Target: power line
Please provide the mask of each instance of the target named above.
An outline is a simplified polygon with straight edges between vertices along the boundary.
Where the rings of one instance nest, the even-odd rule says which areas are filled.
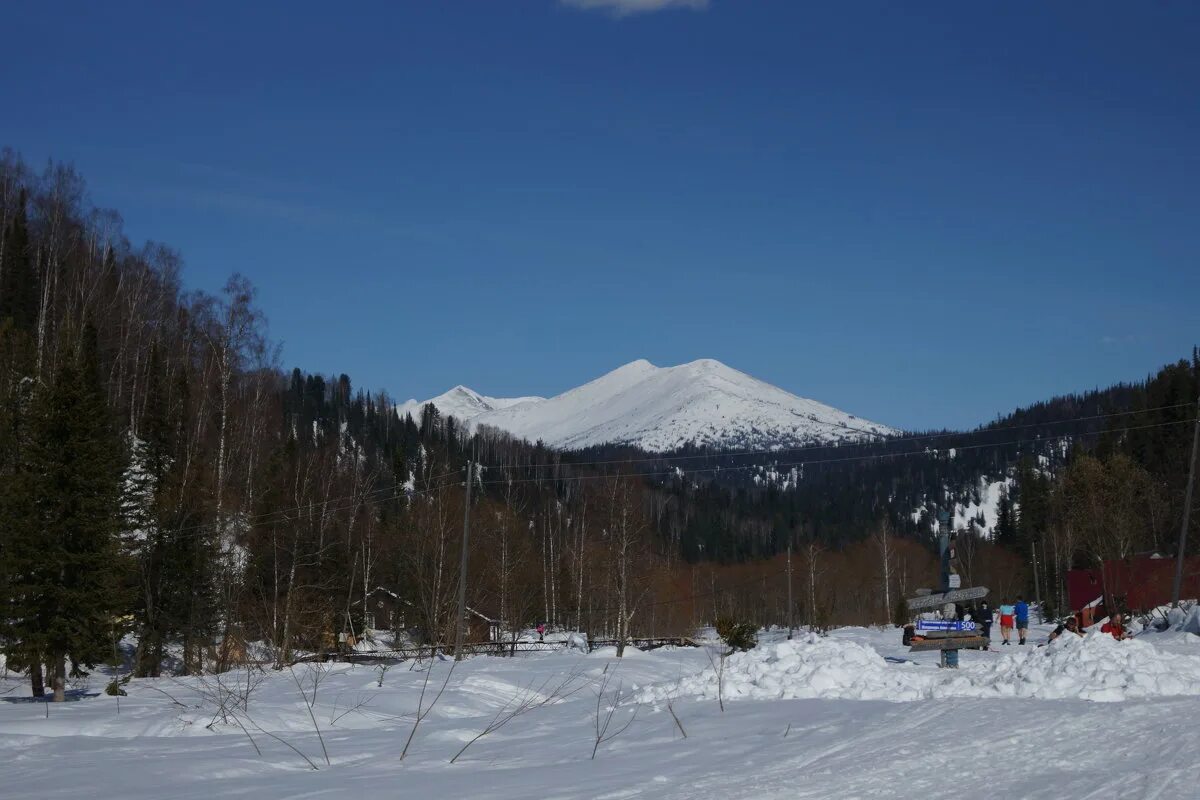
[[[770,572],[742,581],[703,592],[657,601],[637,604],[638,610],[672,605],[715,596],[754,584],[758,584],[770,579],[786,575],[786,569]],[[584,613],[591,615],[603,615],[619,610],[619,606],[610,605],[598,608],[583,608]]]
[[[317,509],[323,514],[334,513],[366,502],[381,503],[403,498],[425,496],[455,485],[461,485],[457,480],[419,490],[410,490],[403,487],[386,487],[366,492],[360,495],[346,495],[303,505],[272,510],[255,515],[239,518],[238,524],[251,525],[273,524],[289,521],[286,515]],[[197,532],[201,533],[216,529],[219,524],[215,521],[169,529],[169,536],[176,537],[184,533]],[[458,474],[459,469],[427,479],[432,481]],[[282,519],[271,519],[282,515]]]
[[[676,468],[670,471],[634,473],[639,477],[661,477],[732,471],[751,470],[766,467],[799,467],[921,455],[932,455],[940,451],[927,449],[871,454],[824,459],[815,459],[781,463],[777,462],[729,466],[720,466],[689,469]],[[482,481],[483,485],[534,482],[597,480],[613,479],[616,475],[592,475],[562,476],[554,478],[531,478]],[[953,450],[970,450],[1028,444],[1057,439],[1066,438],[1066,434],[1058,436],[971,445],[955,446]],[[1107,432],[1118,433],[1184,424],[1193,424],[1196,418],[1186,419],[1113,429]],[[561,466],[574,466],[569,463]]]
[[[585,461],[566,460],[555,462],[520,465],[521,469],[550,468],[569,466],[598,466],[722,458],[763,455],[784,455],[792,453],[832,449],[836,447],[875,444],[888,444],[958,437],[978,436],[995,432],[1036,428],[1097,420],[1192,407],[1191,402],[1149,408],[1083,416],[1060,420],[979,429],[971,431],[948,432],[890,437],[868,441],[856,441],[843,444],[824,444],[795,447],[657,456],[643,456],[632,458]],[[822,423],[874,437],[881,437],[878,432],[830,423]],[[480,465],[484,469],[507,469],[506,465]]]
[[[451,481],[421,490],[409,490],[402,487],[393,487],[321,502],[275,510],[243,518],[246,525],[271,524],[288,521],[286,514],[319,508],[322,514],[334,513],[367,502],[381,503],[396,499],[425,496],[441,491],[452,486],[461,485],[461,481]],[[761,462],[743,465],[702,467],[688,469],[676,468],[664,471],[636,473],[636,477],[649,478],[660,478],[773,468],[777,469],[937,454],[944,451],[924,448],[904,451],[785,462]],[[552,478],[505,478],[494,480],[476,480],[479,486],[555,482],[575,482],[587,480],[607,480],[618,476],[606,474],[562,476]],[[1070,434],[1064,435],[956,446],[952,450],[973,450],[1030,444],[1064,438]],[[1190,418],[1112,429],[1106,432],[1118,433],[1195,423],[1197,418]],[[168,535],[174,538],[191,531],[208,531],[217,528],[216,521],[171,530]],[[429,478],[430,481],[457,475],[459,469]],[[558,466],[589,466],[586,462],[582,464],[567,463]],[[531,469],[539,465],[521,465],[516,469]],[[622,463],[640,463],[654,459],[640,459]],[[350,501],[341,505],[332,504],[340,500]],[[1178,407],[1166,406],[1156,410]],[[372,497],[383,492],[383,497]],[[284,519],[271,519],[283,515]]]

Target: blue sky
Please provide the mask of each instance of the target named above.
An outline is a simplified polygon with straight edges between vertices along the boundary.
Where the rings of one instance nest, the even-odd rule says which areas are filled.
[[[215,290],[235,270],[253,279],[288,368],[349,373],[356,385],[387,389],[400,398],[432,396],[460,382],[492,395],[556,393],[641,356],[663,366],[710,356],[795,392],[883,422],[910,428],[972,425],[1048,395],[1140,378],[1200,340],[1200,5],[1179,3],[834,3],[620,0],[466,2],[209,4],[188,10],[171,3],[27,3],[5,10],[0,140],[39,164],[49,157],[74,162],[88,179],[94,203],[121,211],[131,238],[164,241],[183,252],[188,286]]]

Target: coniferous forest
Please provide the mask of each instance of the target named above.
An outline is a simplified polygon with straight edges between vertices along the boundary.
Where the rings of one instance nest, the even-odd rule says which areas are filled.
[[[1175,553],[1200,377],[1200,354],[1167,366],[1137,383],[1047,400],[969,432],[932,431],[866,444],[740,455],[693,451],[652,455],[615,447],[562,454],[490,429],[469,433],[428,405],[418,418],[398,416],[387,393],[355,386],[350,376],[284,368],[249,277],[234,275],[216,295],[188,289],[180,255],[163,244],[128,242],[116,212],[92,207],[83,178],[64,163],[36,170],[7,149],[0,157],[0,637],[8,669],[28,670],[36,695],[49,687],[60,697],[68,676],[110,659],[123,636],[135,636],[138,675],[216,670],[255,656],[286,664],[296,653],[330,647],[340,633],[359,633],[379,591],[394,599],[396,626],[419,642],[453,639],[469,462],[479,465],[471,487],[468,605],[485,626],[476,636],[510,635],[539,622],[605,637],[677,633],[724,615],[764,624],[830,625],[889,621],[900,600],[934,579],[933,521],[938,510],[979,505],[981,486],[1001,484],[996,524],[966,523],[958,537],[968,580],[1011,594],[1026,592],[1062,609],[1067,569],[1147,551]]]

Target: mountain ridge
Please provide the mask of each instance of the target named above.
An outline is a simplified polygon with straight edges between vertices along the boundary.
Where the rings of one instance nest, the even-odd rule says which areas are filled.
[[[464,421],[475,418],[481,414],[506,408],[526,402],[543,402],[545,398],[534,396],[511,398],[497,398],[484,395],[460,384],[438,396],[424,401],[410,399],[396,406],[397,414],[402,417],[406,414],[410,414],[415,418],[419,418],[423,407],[432,403],[443,415],[452,416]]]
[[[723,449],[749,447],[769,449],[857,441],[900,433],[897,429],[860,418],[817,401],[798,396],[709,358],[661,368],[640,358],[553,397],[491,398],[461,385],[422,404],[411,400],[397,407],[398,412],[418,416],[425,403],[432,403],[441,413],[455,417],[472,429],[485,425],[560,449],[580,449],[605,444],[628,444],[653,452],[664,452],[691,445]]]

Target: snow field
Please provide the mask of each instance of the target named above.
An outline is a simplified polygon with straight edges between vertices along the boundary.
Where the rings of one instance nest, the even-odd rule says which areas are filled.
[[[214,720],[215,678],[133,680],[116,714],[116,699],[103,694],[51,707],[25,702],[0,702],[0,798],[91,798],[209,800],[214,797],[329,798],[380,795],[577,800],[736,798],[1048,798],[1194,798],[1200,770],[1192,752],[1200,727],[1200,697],[1195,696],[1197,637],[1174,632],[1123,643],[1096,638],[1048,648],[963,654],[963,669],[955,674],[935,668],[936,653],[907,654],[895,629],[842,629],[815,640],[773,641],[726,662],[725,712],[703,690],[703,676],[711,669],[705,648],[640,652],[618,662],[611,653],[544,653],[518,658],[473,658],[458,664],[439,704],[422,724],[405,761],[399,760],[427,673],[434,694],[451,664],[393,666],[382,676],[370,665],[298,666],[295,671],[308,696],[319,678],[313,709],[331,762],[327,766],[305,702],[288,670],[257,673],[243,719],[261,753],[233,721]],[[521,692],[548,692],[569,678],[583,682],[579,691],[535,710],[477,742],[453,765],[450,758]],[[591,760],[598,689],[606,673],[613,676],[602,708],[612,705],[615,686],[623,688],[614,726],[633,722]],[[1054,682],[1063,675],[1136,701],[1091,703]],[[24,680],[0,676],[0,696],[12,699],[29,692]],[[74,688],[101,693],[107,677],[97,674]],[[684,739],[664,705],[667,696],[688,736]],[[984,692],[989,675],[1012,690]],[[247,678],[243,671],[221,676],[224,686]],[[882,655],[908,657],[917,663],[888,663]],[[1169,695],[1175,678],[1189,694]],[[691,680],[700,688],[691,696],[680,689]],[[321,767],[314,772],[290,745]],[[904,692],[920,702],[894,702]],[[744,693],[735,698],[727,690],[736,683]]]

